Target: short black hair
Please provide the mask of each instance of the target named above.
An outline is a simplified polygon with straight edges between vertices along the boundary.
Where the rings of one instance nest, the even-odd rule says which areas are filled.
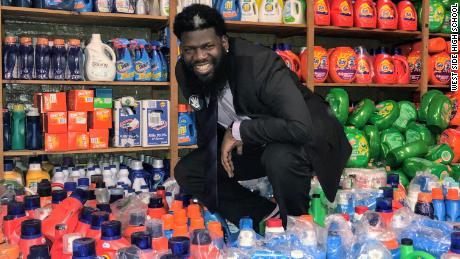
[[[206,5],[198,4],[193,4],[185,8],[184,8],[182,12],[178,14],[175,18],[173,30],[177,38],[181,39],[183,33],[186,32],[201,30],[210,28],[214,28],[216,34],[220,37],[226,35],[226,31],[225,22],[223,18],[219,12],[215,9]]]

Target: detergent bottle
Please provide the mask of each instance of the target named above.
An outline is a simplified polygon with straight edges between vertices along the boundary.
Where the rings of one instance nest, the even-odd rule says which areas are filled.
[[[447,192],[445,204],[446,208],[446,221],[453,222],[457,222],[459,221],[460,211],[460,203],[459,199],[458,190],[456,189],[448,189],[448,192]]]
[[[25,113],[24,109],[25,109],[23,104],[16,104],[13,106],[12,119],[13,124],[12,129],[12,149],[15,150],[20,150],[25,148]]]
[[[155,16],[159,16],[161,15],[160,10],[160,1],[158,0],[154,0],[149,2],[149,6],[148,15]]]
[[[11,124],[11,114],[8,109],[3,109],[3,150],[6,151],[11,150],[12,141]]]
[[[406,57],[401,54],[401,49],[397,48],[395,48],[393,54],[393,59],[396,78],[397,79],[396,83],[401,84],[409,84],[410,80],[410,71],[408,62],[406,58]]]
[[[357,64],[356,74],[354,82],[357,83],[368,84],[372,83],[374,74],[373,69],[373,65],[365,47],[359,46],[355,48],[355,52],[357,56],[356,64]]]
[[[356,61],[356,54],[352,48],[348,47],[336,47],[330,55],[329,62],[329,74],[334,83],[352,83],[356,75],[357,66]]]
[[[33,162],[29,164],[29,169],[26,176],[26,187],[31,189],[31,190],[35,192],[39,189],[38,188],[39,183],[43,180],[50,180],[50,175],[45,172],[41,169],[41,164],[38,162]]]
[[[445,221],[446,211],[446,210],[442,188],[433,188],[432,191],[432,201],[434,209],[434,219],[436,220]]]
[[[157,219],[151,219],[153,220],[148,220],[146,223],[146,231],[148,232],[152,239],[152,247],[155,252],[163,253],[168,251],[168,240],[163,234],[163,225],[161,220]]]
[[[96,244],[95,239],[87,237],[82,237],[84,238],[79,238],[74,240],[72,244],[72,259],[95,259],[97,258],[96,253]]]
[[[107,45],[102,43],[101,39],[100,34],[93,34],[90,43],[86,46],[85,51],[85,72],[88,80],[93,81],[113,81],[115,77],[116,73],[115,62],[116,64],[116,56],[113,50]],[[105,54],[106,52],[110,53],[110,58]]]
[[[51,52],[48,39],[46,38],[38,38],[36,47],[35,52],[35,78],[41,80],[48,80],[49,78],[50,66],[50,60]]]
[[[38,245],[42,245],[47,243],[42,233],[42,225],[40,220],[36,219],[29,219],[21,222],[21,234],[19,242],[19,246],[22,254],[26,259],[29,254],[29,250],[31,246]]]
[[[450,82],[451,68],[451,64],[450,55],[445,52],[442,52],[431,56],[430,59],[428,67],[429,71],[429,83],[435,85],[448,85]]]
[[[18,57],[18,67],[19,79],[25,80],[29,80],[33,79],[34,59],[34,48],[32,45],[32,39],[29,37],[21,37],[20,40],[20,44],[18,52],[19,52]]]
[[[26,215],[25,210],[24,203],[20,202],[13,201],[7,204],[7,212],[6,217],[5,215],[3,219],[2,230],[3,234],[8,242],[11,244],[18,244],[20,238],[20,234],[19,230],[22,222],[28,219]]]
[[[195,126],[192,119],[188,113],[187,110],[187,106],[184,104],[179,104],[178,111],[178,120],[179,124],[178,126],[179,134],[178,141],[179,145],[185,146],[192,145],[196,144],[196,131]]]
[[[69,254],[64,255],[64,247],[63,240],[64,236],[67,232],[67,229],[65,224],[59,224],[55,226],[55,240],[51,247],[50,252],[52,258],[60,258],[67,259],[69,258]]]
[[[116,253],[119,249],[130,246],[130,243],[126,239],[121,236],[121,222],[116,220],[111,221],[106,221],[102,223],[101,228],[101,240],[97,239],[96,244],[96,254],[99,256],[104,256],[110,258],[116,258]]]
[[[5,180],[4,184],[6,185],[11,184],[17,186],[23,186],[23,179],[22,174],[14,170],[13,160],[4,160],[4,180]]]
[[[30,150],[39,150],[43,148],[43,142],[42,144],[43,139],[40,115],[38,111],[38,108],[29,108],[31,109],[27,112],[26,127],[26,148]]]
[[[330,24],[330,16],[331,16],[330,12],[329,1],[325,0],[315,0],[314,3],[314,24],[320,26],[329,26]]]
[[[353,25],[353,16],[354,18],[353,7],[352,2],[349,0],[332,0],[330,5],[331,13],[331,22],[333,26],[348,27],[352,27]]]
[[[421,251],[414,251],[413,242],[413,240],[408,238],[403,238],[401,239],[400,258],[403,259],[417,258],[428,259],[434,259],[437,258],[425,252]]]
[[[283,23],[288,24],[305,24],[305,10],[306,12],[305,2],[300,0],[288,0],[284,2],[283,17]]]
[[[417,13],[414,6],[411,2],[407,0],[404,0],[399,2],[397,6],[398,12],[398,27],[400,30],[415,31],[417,30],[417,23],[418,25],[417,17]]]
[[[16,45],[16,37],[12,36],[6,36],[4,42],[2,49],[3,57],[2,69],[3,67],[3,78],[7,80],[11,80],[17,78],[17,69],[18,51],[19,53],[18,48]]]
[[[133,233],[146,230],[145,224],[146,220],[146,215],[145,211],[139,210],[133,210],[135,211],[130,211],[129,216],[128,225],[125,229],[123,233],[123,235],[126,239],[130,238]]]
[[[371,0],[358,0],[355,2],[354,9],[354,26],[361,28],[376,28],[377,24],[377,16],[375,6],[373,1]]]
[[[415,207],[415,214],[417,214],[428,217],[432,219],[434,219],[434,206],[433,206],[431,194],[429,193],[420,192],[418,195],[418,200]]]
[[[75,0],[74,7],[74,11],[81,12],[92,12],[93,10],[93,1],[89,0]]]
[[[152,69],[151,67],[152,73],[152,81],[159,82],[164,80],[162,73],[163,75],[163,64],[162,59],[160,55],[159,46],[152,45],[152,54],[151,63]]]
[[[114,7],[114,0],[95,0],[94,3],[94,10],[97,12],[107,13],[111,13],[113,11]],[[120,0],[122,1],[124,0]]]
[[[109,213],[108,213],[104,211],[96,211],[91,214],[91,224],[89,229],[86,234],[86,237],[95,238],[93,239],[97,240],[101,239],[101,227],[102,223],[109,220]]]
[[[378,12],[377,17],[377,28],[382,29],[387,29],[394,30],[398,29],[398,14],[396,6],[392,1],[393,0],[378,0],[377,3],[377,8]]]
[[[259,22],[280,23],[282,23],[282,11],[283,7],[281,3],[279,1],[275,0],[263,0],[261,3],[259,11]]]
[[[257,22],[259,18],[259,6],[258,6],[256,1],[254,0],[240,0],[241,17],[241,21]]]
[[[141,248],[140,257],[141,259],[154,258],[155,253],[152,249],[152,244],[151,237],[147,232],[143,231],[139,231],[132,234],[130,238],[131,240],[131,244],[137,246],[140,250]]]
[[[408,55],[407,59],[410,75],[410,83],[413,84],[417,84],[420,82],[421,76],[422,63],[421,60],[421,52],[419,51],[413,51]]]
[[[144,1],[140,1],[134,2],[123,0],[114,0],[113,6],[114,10],[114,12],[119,13],[124,13],[133,14],[136,10],[136,14],[145,14],[146,10],[145,2]],[[142,9],[144,10],[139,10]]]
[[[114,47],[116,51],[116,81],[134,81],[134,68],[132,58],[129,52],[128,48],[129,40],[122,38],[118,38],[114,40]]]
[[[78,39],[69,39],[68,44],[69,45],[67,53],[67,70],[66,79],[69,79],[73,81],[78,81],[83,80],[82,67],[83,57],[83,53],[80,46],[80,40]]]
[[[429,27],[429,31],[432,32],[438,32],[441,30],[446,13],[446,11],[445,7],[440,0],[432,0],[431,2],[430,0]],[[420,29],[422,26],[422,18],[423,8],[420,7],[418,10],[418,23]]]
[[[396,79],[395,67],[391,55],[386,52],[385,48],[382,47],[377,50],[376,53],[374,64],[375,82],[378,84],[393,84],[397,82]]]
[[[47,179],[42,179],[38,184],[37,189],[37,193],[40,197],[40,205],[44,207],[50,205],[52,202],[52,193],[51,184],[49,180]]]
[[[152,68],[151,64],[150,59],[145,48],[145,47],[147,43],[145,40],[141,39],[135,39],[130,43],[135,45],[136,47],[135,51],[134,70],[135,71],[134,78],[135,81],[151,81],[152,77]]]
[[[67,58],[64,39],[54,39],[51,54],[51,79],[58,80],[64,80],[65,78],[65,73],[67,62],[66,60]]]
[[[241,19],[241,11],[240,7],[239,2],[238,0],[220,0],[218,3],[218,9],[224,19],[224,20],[231,21],[240,21]]]
[[[83,236],[86,236],[86,234],[88,231],[90,227],[91,221],[91,215],[92,213],[97,211],[95,208],[84,206],[79,213],[78,222],[73,232],[78,233],[79,233]]]

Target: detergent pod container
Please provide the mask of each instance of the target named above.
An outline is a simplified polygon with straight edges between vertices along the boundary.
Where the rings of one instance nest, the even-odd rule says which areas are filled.
[[[368,165],[369,159],[369,149],[367,140],[364,135],[360,130],[346,126],[345,131],[349,142],[352,147],[352,153],[347,163],[347,167],[353,167],[351,168],[360,167],[364,167]]]
[[[422,63],[421,58],[421,52],[419,51],[413,51],[408,55],[407,60],[409,66],[410,78],[410,83],[413,84],[417,84],[420,82],[421,76]]]
[[[344,89],[340,88],[334,88],[330,90],[325,99],[329,104],[332,111],[339,121],[340,123],[345,124],[348,118],[349,99],[348,94]]]
[[[194,258],[200,259],[213,258],[219,258],[220,254],[219,249],[212,244],[212,239],[210,233],[206,230],[202,229],[198,229],[193,231],[191,239],[190,251],[190,255]]]
[[[390,0],[378,0],[377,3],[377,28],[382,29],[387,29],[394,30],[398,29],[398,12],[395,4]]]
[[[450,99],[451,101],[453,110],[452,111],[450,123],[451,126],[459,126],[460,124],[460,112],[458,112],[458,111],[460,107],[460,94],[457,92],[453,92],[446,94]]]
[[[448,169],[445,165],[436,163],[425,159],[421,158],[412,157],[407,159],[403,162],[403,170],[407,176],[411,177],[415,177],[417,171],[427,171],[436,176],[439,178],[443,177],[448,174]]]
[[[448,34],[452,33],[451,20],[452,15],[451,12],[446,10],[445,15],[444,21],[441,27],[440,33],[446,33]]]
[[[401,132],[406,132],[408,125],[412,122],[416,121],[417,117],[417,110],[414,104],[414,103],[407,101],[399,101],[398,104],[400,112],[398,119],[394,122],[392,126],[397,129]]]
[[[283,60],[286,64],[287,67],[295,73],[296,73],[299,78],[301,77],[301,68],[300,61],[299,57],[292,52],[292,46],[288,44],[279,44],[276,48],[276,52]]]
[[[288,0],[284,2],[284,6],[282,14],[283,16],[283,23],[286,24],[304,24],[307,22],[305,21],[306,9],[305,2],[300,0]]]
[[[331,52],[329,60],[329,75],[334,83],[351,83],[355,78],[357,67],[356,61],[357,57],[353,49],[349,47],[337,47]]]
[[[450,55],[445,52],[442,52],[431,56],[430,59],[428,67],[429,69],[429,83],[435,85],[448,85],[450,82],[451,66]]]
[[[276,0],[263,0],[260,4],[259,15],[259,22],[280,23],[282,23],[282,18],[283,18],[282,14],[283,6],[282,1]]]
[[[73,251],[72,255],[72,259],[87,259],[92,258],[90,259],[96,258],[96,244],[95,239],[87,237],[82,237],[84,238],[79,238],[74,240],[72,246],[72,251]]]
[[[152,239],[152,249],[157,252],[161,252],[160,253],[168,251],[168,239],[164,236],[163,231],[163,223],[161,220],[157,219],[151,219],[146,222],[146,231],[148,232]]]
[[[376,53],[374,60],[374,64],[375,82],[378,84],[393,84],[397,83],[397,78],[395,68],[394,61],[391,55],[386,52],[385,48],[382,47],[377,50]]]
[[[167,213],[167,211],[165,210],[162,197],[155,195],[151,197],[150,196],[148,207],[148,216],[152,219],[161,219],[161,216]]]
[[[113,44],[115,49],[116,57],[116,74],[115,81],[133,81],[135,73],[133,60],[128,48],[129,40],[122,38],[114,39]]]
[[[452,110],[452,105],[450,100],[447,96],[443,95],[435,95],[429,105],[426,118],[426,123],[428,128],[434,133],[440,133],[445,130],[448,126],[450,121],[450,117]]]
[[[428,40],[428,51],[430,54],[434,54],[442,52],[446,50],[447,46],[447,42],[444,38],[440,37],[436,37]],[[416,42],[412,45],[412,50],[418,51],[422,51],[422,42],[420,41]]]
[[[23,222],[29,218],[26,216],[24,204],[25,203],[12,201],[8,204],[7,215],[3,217],[2,231],[6,239],[11,244],[18,244],[20,237],[20,230],[22,222]]]
[[[241,21],[244,21],[257,22],[259,18],[259,7],[256,0],[242,0],[240,1],[241,17]]]
[[[424,141],[420,140],[409,143],[408,143],[400,147],[391,150],[386,157],[387,163],[388,165],[393,166],[397,166],[401,164],[405,159],[413,157],[422,157],[426,155],[428,151],[428,147]]]
[[[96,254],[99,256],[107,256],[110,258],[115,258],[117,251],[122,248],[129,247],[130,243],[126,239],[121,236],[121,221],[112,220],[114,221],[106,221],[102,223],[101,228],[101,239],[96,241]]]
[[[218,6],[217,8],[220,13],[224,19],[224,20],[231,21],[240,21],[241,19],[241,11],[239,3],[237,0],[219,0],[218,2]]]
[[[418,111],[418,117],[420,121],[426,121],[426,119],[429,107],[431,102],[434,98],[435,96],[439,95],[443,95],[443,93],[441,91],[437,90],[428,90],[422,97],[420,107]]]
[[[380,154],[381,158],[385,158],[386,159],[390,151],[396,148],[403,146],[405,143],[403,134],[396,129],[392,127],[391,127],[380,132]]]
[[[393,61],[395,70],[396,78],[396,83],[401,84],[409,84],[410,80],[410,71],[408,62],[406,57],[402,55],[401,50],[397,48],[393,50]]]
[[[429,19],[429,31],[432,32],[438,32],[441,30],[446,13],[446,11],[445,7],[441,1],[437,0],[432,0],[431,2],[430,0]],[[422,28],[422,23],[423,7],[422,9],[420,5],[420,8],[418,8],[418,24],[419,28]]]
[[[369,156],[370,162],[377,160],[380,156],[381,144],[380,136],[380,132],[376,126],[374,125],[367,125],[363,127],[363,132],[368,142],[369,150]]]
[[[40,199],[39,195],[30,195],[24,197],[24,205],[26,213],[29,218],[35,218],[36,214],[36,210],[40,208]]]
[[[392,100],[388,100],[380,103],[376,105],[376,110],[375,110],[373,115],[369,118],[369,122],[379,128],[379,130],[389,129],[398,118],[400,114],[399,104]]]
[[[354,25],[355,27],[364,28],[376,28],[377,24],[377,13],[375,5],[373,1],[371,0],[357,0],[354,4]]]
[[[47,243],[42,233],[42,225],[40,220],[34,219],[29,219],[22,222],[20,228],[21,236],[20,234],[19,246],[23,256],[26,258],[28,257],[30,247],[37,245],[42,245]]]
[[[100,34],[93,34],[90,43],[86,46],[85,51],[85,71],[87,79],[91,81],[114,81],[116,74],[116,57],[115,53],[109,45],[102,43]],[[110,54],[109,57],[106,53]]]
[[[454,157],[451,163],[455,163],[459,161],[460,157],[460,131],[459,131],[455,129],[446,129],[441,135],[439,141],[440,144],[444,143],[449,145],[453,151],[454,153]]]
[[[147,232],[139,231],[141,232],[134,232],[131,236],[131,244],[136,246],[141,250],[140,253],[140,259],[143,259],[154,258],[155,253],[152,248],[152,244],[151,237]]]
[[[356,65],[357,63],[356,75],[354,81],[356,83],[368,84],[372,83],[374,75],[374,70],[372,62],[370,57],[365,48],[361,46],[354,48],[356,55]]]
[[[332,0],[331,2],[330,0],[331,20],[331,25],[335,26],[346,27],[352,27],[353,25],[353,16],[354,18],[353,7],[352,2],[349,0]]]
[[[424,157],[429,160],[447,165],[451,164],[452,161],[454,157],[454,153],[452,149],[449,145],[445,144],[439,144],[441,145],[431,146],[428,150],[428,154]]]
[[[320,26],[329,26],[331,23],[331,15],[330,10],[329,1],[325,0],[315,0],[314,3],[314,24]]]
[[[407,0],[402,0],[404,1],[400,1],[397,5],[398,15],[398,26],[399,30],[414,31],[416,31],[418,22],[417,19],[417,14],[416,10],[414,6],[411,2]]]

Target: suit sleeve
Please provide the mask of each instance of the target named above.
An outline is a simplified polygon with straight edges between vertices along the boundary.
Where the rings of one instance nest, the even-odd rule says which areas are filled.
[[[289,143],[296,144],[307,143],[309,138],[309,133],[312,127],[310,114],[302,95],[298,87],[300,83],[296,77],[287,67],[282,59],[274,52],[265,51],[254,58],[254,83],[259,85],[259,91],[258,93],[260,101],[267,107],[270,112],[270,116],[241,121],[240,130],[241,137],[244,143],[253,144],[265,144],[273,142]]]

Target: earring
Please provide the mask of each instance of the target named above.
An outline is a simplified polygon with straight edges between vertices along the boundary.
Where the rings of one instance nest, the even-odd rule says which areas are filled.
[[[229,49],[226,49],[226,53],[229,53]]]

